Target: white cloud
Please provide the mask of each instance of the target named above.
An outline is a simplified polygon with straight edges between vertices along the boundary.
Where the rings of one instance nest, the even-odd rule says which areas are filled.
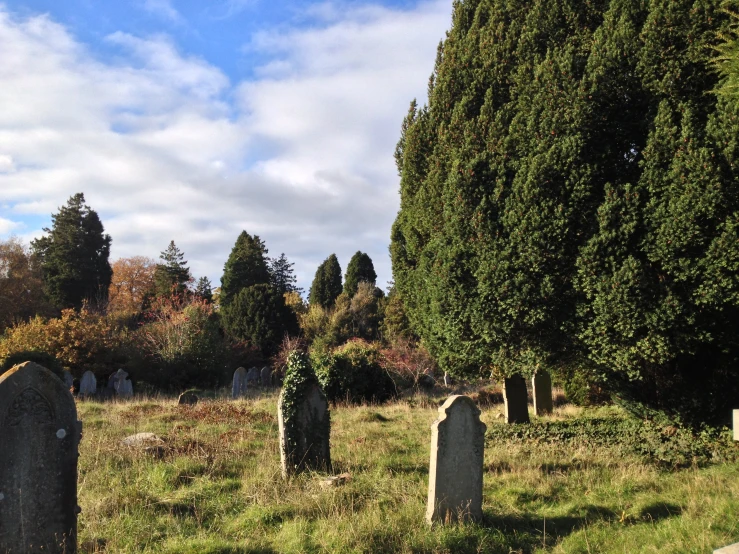
[[[18,229],[23,226],[18,222],[14,221],[4,218],[0,217],[0,235],[7,235]]]
[[[183,19],[182,17],[172,4],[171,0],[143,0],[142,4],[142,8],[156,16],[174,23],[182,23]]]
[[[97,210],[113,240],[112,257],[143,255],[156,257],[173,238],[186,255],[195,275],[208,275],[217,286],[225,259],[241,229],[260,235],[274,256],[284,251],[295,264],[302,287],[308,288],[317,264],[334,251],[345,268],[350,256],[359,249],[371,254],[382,285],[391,277],[387,248],[390,228],[398,207],[397,178],[392,154],[402,118],[412,97],[423,97],[438,41],[449,24],[450,1],[424,2],[411,12],[368,6],[345,10],[318,28],[291,28],[258,34],[249,42],[246,57],[255,51],[270,60],[257,70],[255,80],[233,84],[220,70],[197,57],[184,55],[167,36],[143,38],[115,32],[107,40],[121,52],[115,61],[103,63],[62,26],[44,16],[22,19],[0,12],[0,103],[10,108],[0,111],[0,206],[11,206],[0,212],[17,220],[23,214],[48,216],[76,192],[83,191],[90,206]],[[1,219],[0,236],[11,232],[11,219]]]

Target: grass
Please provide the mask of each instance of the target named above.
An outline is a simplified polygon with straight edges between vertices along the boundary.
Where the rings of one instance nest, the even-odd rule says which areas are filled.
[[[81,448],[79,487],[81,552],[236,554],[320,552],[489,553],[704,553],[739,540],[739,467],[736,447],[727,432],[715,439],[722,455],[671,471],[628,443],[620,444],[618,434],[626,417],[614,408],[588,409],[560,406],[550,418],[534,418],[531,437],[518,434],[503,424],[501,404],[484,408],[482,418],[489,430],[485,453],[483,523],[429,528],[424,519],[428,480],[430,427],[444,398],[416,397],[383,406],[336,407],[332,409],[332,457],[335,474],[348,472],[352,479],[342,486],[322,488],[320,474],[305,474],[286,482],[280,476],[276,406],[276,391],[238,401],[206,400],[195,406],[177,406],[175,399],[151,399],[120,403],[79,402],[78,407],[85,428]],[[584,421],[605,422],[606,433],[617,434],[606,442],[584,438],[558,439],[561,427]],[[122,437],[147,430],[164,437],[164,445],[147,451],[120,446]]]

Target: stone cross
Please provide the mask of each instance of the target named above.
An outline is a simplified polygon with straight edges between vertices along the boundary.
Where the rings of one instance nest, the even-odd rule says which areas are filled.
[[[74,385],[74,379],[71,373],[67,370],[63,370],[63,380],[68,389],[71,389]]]
[[[247,378],[246,380],[247,373],[244,367],[240,367],[233,373],[232,390],[232,398],[236,399],[245,396],[247,391]]]
[[[266,366],[261,369],[260,375],[261,385],[265,387],[271,386],[271,382],[272,372],[270,366]]]
[[[296,406],[286,406],[284,402],[284,388],[281,393],[278,402],[278,422],[280,442],[281,464],[283,478],[307,469],[322,471],[331,471],[330,450],[330,415],[326,398],[317,383],[309,384],[303,396],[298,401]]]
[[[92,372],[88,370],[84,373],[80,382],[79,396],[91,396],[96,394],[97,382],[95,376]]]
[[[739,410],[733,410],[733,437],[734,441],[739,441]]]
[[[526,383],[524,379],[520,374],[517,374],[505,379],[504,384],[504,392],[505,418],[507,423],[529,423],[530,421],[528,412]]]
[[[112,386],[118,396],[125,397],[129,397],[133,396],[133,389],[131,381],[127,378],[129,374],[124,369],[119,369],[113,375],[109,381],[109,387]]]
[[[77,463],[82,424],[78,420],[73,396],[62,381],[50,371],[31,361],[11,368],[0,377],[0,441],[2,445],[2,461],[0,465],[0,552],[7,554],[41,553],[72,554],[76,552],[77,530]]]
[[[481,412],[469,397],[461,395],[455,395],[448,398],[439,409],[439,417],[431,426],[432,431],[428,497],[426,520],[430,523],[449,523],[461,521],[478,521],[482,519],[482,505],[484,438],[486,427],[479,417]]]
[[[548,372],[543,370],[538,370],[532,378],[532,384],[534,407],[534,411],[535,415],[540,416],[547,414],[551,414],[553,411],[552,388],[551,378]]]

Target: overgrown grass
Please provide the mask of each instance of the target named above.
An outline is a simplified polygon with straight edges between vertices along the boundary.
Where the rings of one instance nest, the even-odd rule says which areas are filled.
[[[322,488],[320,474],[304,474],[285,483],[280,476],[275,392],[238,401],[206,400],[195,406],[177,406],[174,399],[155,399],[125,403],[79,402],[78,407],[84,424],[79,483],[81,552],[99,552],[225,554],[322,552],[491,553],[555,552],[580,553],[613,552],[704,553],[739,540],[739,480],[738,449],[727,432],[688,440],[683,432],[645,427],[613,408],[584,410],[570,406],[559,407],[551,418],[536,418],[531,426],[505,426],[500,404],[482,410],[489,431],[485,446],[484,523],[431,528],[424,523],[428,478],[430,427],[442,398],[411,398],[386,406],[337,407],[332,410],[332,455],[335,473],[349,472],[353,479],[339,487]],[[140,431],[151,431],[164,438],[164,443],[147,451],[121,446],[120,439]],[[660,448],[682,463],[664,463]],[[686,448],[691,452],[681,457],[675,452]]]

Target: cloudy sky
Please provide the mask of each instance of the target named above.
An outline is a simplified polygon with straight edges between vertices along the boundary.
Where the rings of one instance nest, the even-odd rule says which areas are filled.
[[[355,250],[367,252],[375,263],[380,287],[392,278],[387,248],[390,229],[398,208],[398,178],[392,157],[402,119],[413,97],[423,104],[437,44],[450,24],[452,0],[394,0],[319,2],[308,0],[146,0],[106,1],[12,0],[0,6],[0,240],[15,235],[29,242],[51,224],[51,215],[76,192],[84,192],[88,205],[97,211],[113,241],[111,260],[138,254],[157,258],[172,239],[183,250],[195,277],[206,275],[218,286],[224,263],[241,229],[261,237],[274,257],[283,251],[294,264],[300,285],[308,289],[317,265],[334,251],[344,269]]]

